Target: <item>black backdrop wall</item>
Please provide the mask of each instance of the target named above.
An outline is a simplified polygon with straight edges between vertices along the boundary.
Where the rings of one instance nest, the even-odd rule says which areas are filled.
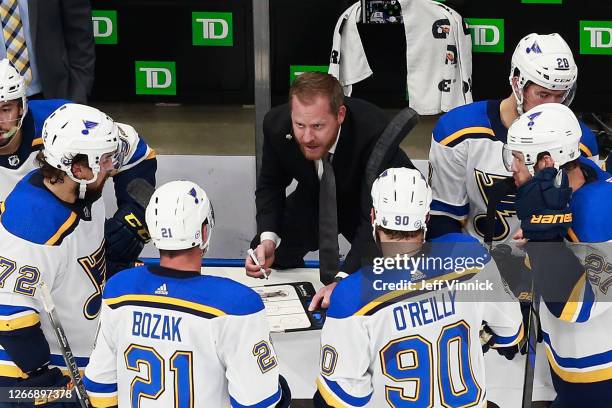
[[[97,46],[96,80],[92,100],[108,100],[221,104],[252,104],[254,82],[252,0],[119,0],[92,0]],[[480,44],[474,45],[473,62],[473,91],[475,99],[498,98],[510,93],[507,79],[511,54],[515,45],[522,36],[532,32],[544,33],[560,32],[572,48],[579,67],[579,88],[573,107],[577,111],[612,112],[612,0],[446,0],[447,4],[459,11],[472,25],[472,30],[479,30]],[[290,72],[311,69],[326,70],[331,46],[332,32],[338,17],[353,1],[345,0],[270,0],[271,72],[272,105],[285,101],[290,81]],[[402,25],[383,25],[361,25],[359,29],[374,76],[354,86],[353,95],[366,98],[384,107],[405,107],[406,84],[405,41]]]

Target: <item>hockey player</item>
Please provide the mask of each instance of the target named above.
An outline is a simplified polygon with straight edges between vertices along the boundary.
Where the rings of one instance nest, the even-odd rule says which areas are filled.
[[[612,313],[608,274],[612,271],[612,224],[608,206],[612,198],[612,182],[599,180],[590,166],[586,166],[578,160],[580,127],[575,115],[565,106],[558,104],[543,104],[525,113],[509,130],[507,143],[504,147],[504,160],[519,186],[516,205],[524,238],[529,239],[526,247],[534,273],[535,284],[544,301],[539,308],[544,341],[557,397],[551,407],[560,408],[584,406],[599,408],[610,406],[609,391],[612,386],[612,342],[609,331]],[[572,244],[567,245],[562,241],[566,233]]]
[[[121,144],[117,126],[108,116],[96,109],[84,105],[66,104],[50,115],[42,129],[43,150],[36,157],[42,167],[29,173],[21,180],[1,205],[0,234],[0,386],[39,387],[64,386],[69,379],[60,371],[66,367],[52,327],[43,310],[37,285],[42,281],[48,286],[78,365],[82,370],[86,366],[94,341],[105,274],[104,241],[104,202],[99,199],[105,182],[116,167]]]
[[[506,141],[508,128],[521,113],[543,103],[556,102],[569,105],[573,98],[577,82],[578,69],[574,61],[571,49],[559,34],[540,35],[532,33],[520,40],[513,53],[509,78],[512,94],[505,99],[481,101],[456,108],[441,117],[433,131],[430,152],[430,180],[433,191],[432,214],[429,227],[431,237],[463,230],[478,240],[514,246],[513,238],[520,227],[514,206],[516,187],[509,171],[505,168],[501,159],[503,145]],[[511,284],[513,291],[522,300],[526,318],[530,307],[529,277],[521,268],[524,263],[522,253],[507,247],[505,251],[494,252],[501,273]],[[487,372],[498,372],[504,368],[510,376],[492,376],[491,390],[513,388],[517,395],[523,387],[524,360],[518,357],[509,367],[507,361],[494,353],[487,353]],[[555,395],[547,371],[541,372],[539,368],[546,368],[545,363],[536,365],[534,401],[548,401]],[[583,156],[594,158],[599,155],[595,136],[586,125],[582,125],[581,151]],[[496,254],[507,254],[502,259]]]
[[[433,131],[429,157],[430,163],[430,178],[433,191],[432,214],[430,225],[431,238],[449,232],[458,232],[463,228],[466,232],[482,241],[487,233],[487,204],[491,199],[493,184],[511,176],[500,159],[508,128],[519,115],[537,105],[548,102],[571,103],[576,85],[578,70],[569,47],[559,34],[542,35],[530,34],[520,40],[513,54],[509,79],[512,93],[507,99],[481,101],[456,108],[441,117]],[[497,206],[495,228],[491,239],[497,243],[509,242],[520,227],[513,206],[514,192],[510,192]],[[584,156],[595,157],[599,154],[595,136],[586,125],[582,125],[581,151]]]
[[[26,83],[6,58],[0,61],[0,201],[4,200],[19,180],[36,167],[35,156],[42,146],[41,130],[44,122],[53,111],[70,101],[59,99],[26,101]],[[118,209],[114,216],[106,222],[106,255],[114,270],[137,259],[148,237],[144,223],[144,210],[134,202],[126,192],[127,185],[134,178],[145,178],[151,185],[155,185],[156,160],[155,153],[139,136],[132,126],[125,124],[117,124],[121,143],[119,155],[120,167],[113,174]]]
[[[287,407],[290,401],[289,389],[279,373],[276,356],[270,340],[263,302],[252,289],[229,279],[201,275],[201,260],[208,247],[214,223],[213,207],[203,189],[189,181],[173,181],[162,186],[154,193],[146,210],[146,219],[154,244],[160,251],[160,264],[122,271],[110,279],[104,291],[100,329],[90,363],[86,370],[85,384],[94,407],[109,407],[117,404],[122,407]]]
[[[431,190],[418,170],[394,167],[382,173],[372,186],[373,207],[371,214],[373,233],[385,257],[383,262],[376,262],[371,270],[363,269],[340,282],[334,292],[322,332],[321,347],[321,373],[317,381],[318,390],[314,397],[316,407],[457,406],[485,407],[487,403],[483,355],[479,334],[482,322],[486,321],[493,334],[493,346],[508,347],[518,343],[524,337],[519,302],[505,290],[496,267],[483,246],[475,239],[463,234],[448,234],[423,245],[431,199]],[[479,297],[479,293],[449,288],[451,282],[478,282],[492,282],[493,288],[487,297]],[[439,266],[435,259],[472,260],[476,266],[461,271],[457,265]],[[420,262],[420,267],[401,265],[387,266],[381,271],[374,267],[402,257]],[[404,289],[394,290],[391,284],[406,282]]]

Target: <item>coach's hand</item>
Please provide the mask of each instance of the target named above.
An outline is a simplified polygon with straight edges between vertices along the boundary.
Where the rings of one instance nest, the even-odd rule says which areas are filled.
[[[309,306],[308,310],[313,311],[320,308],[329,308],[331,296],[338,282],[333,282],[318,290],[317,292],[313,297]]]
[[[246,256],[245,265],[246,272],[248,276],[256,278],[263,278],[265,277],[261,269],[265,270],[266,275],[270,275],[271,271],[270,267],[274,261],[275,257],[275,245],[274,241],[266,239],[255,248],[255,254],[261,267],[255,264],[249,255]]]

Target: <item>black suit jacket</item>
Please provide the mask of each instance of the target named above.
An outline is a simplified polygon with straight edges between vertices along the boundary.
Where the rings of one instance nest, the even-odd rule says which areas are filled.
[[[45,99],[67,99],[80,103],[85,103],[93,85],[95,62],[95,49],[91,13],[91,6],[89,0],[28,0],[28,8],[31,36],[43,93]]]
[[[365,167],[371,152],[378,138],[388,123],[388,119],[381,109],[363,100],[346,97],[345,104],[347,111],[332,161],[336,179],[338,218],[338,229],[351,243],[351,248],[345,260],[344,272],[351,273],[361,267],[362,257],[370,257],[378,254],[371,232],[370,211],[372,204],[369,188],[365,181]],[[285,190],[294,178],[298,181],[298,189],[309,192],[310,200],[303,205],[318,209],[319,182],[314,162],[306,159],[300,150],[297,141],[293,136],[289,103],[271,109],[265,116],[263,125],[264,137],[262,164],[256,190],[257,228],[258,234],[265,231],[273,231],[283,238],[282,224],[285,199]],[[415,167],[399,147],[390,160],[381,167],[380,171],[390,167]]]

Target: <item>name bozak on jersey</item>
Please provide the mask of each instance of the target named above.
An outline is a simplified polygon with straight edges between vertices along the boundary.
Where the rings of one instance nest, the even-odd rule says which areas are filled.
[[[2,205],[2,215],[0,219],[0,317],[4,330],[18,330],[40,323],[51,352],[51,365],[66,369],[52,326],[47,317],[37,292],[37,283],[44,281],[50,289],[58,315],[62,323],[77,363],[82,370],[86,367],[94,342],[106,270],[104,244],[104,227],[105,213],[103,201],[98,199],[92,206],[79,209],[61,202],[42,183],[42,176],[39,171],[34,171],[21,180]],[[0,375],[11,377],[23,377],[23,373],[11,360],[5,351],[0,350]]]
[[[482,241],[486,231],[486,216],[491,186],[498,181],[513,175],[505,169],[502,158],[502,151],[507,135],[507,130],[502,124],[499,112],[500,101],[491,100],[476,102],[456,108],[441,117],[433,131],[429,156],[430,164],[430,183],[433,193],[431,214],[448,216],[465,222],[465,232]],[[515,195],[505,196],[497,207],[496,227],[493,239],[497,242],[509,242],[520,226],[514,207]],[[593,157],[598,155],[596,139],[592,131],[581,122],[583,134],[580,146],[582,156]]]
[[[463,271],[443,270],[428,271],[415,280],[414,270],[384,270],[381,275],[373,275],[362,270],[341,281],[335,289],[322,333],[321,346],[321,374],[317,381],[318,390],[329,406],[369,407],[403,406],[409,401],[416,406],[463,406],[486,407],[486,388],[483,355],[479,335],[482,324],[485,320],[494,333],[495,347],[506,347],[516,344],[523,336],[522,320],[519,304],[503,283],[496,266],[482,246],[474,238],[461,234],[448,234],[431,241],[444,249],[438,253],[435,247],[427,254],[428,259],[449,256],[448,248],[456,259],[463,257],[484,257],[483,267]],[[450,283],[456,279],[464,283],[490,282],[492,286],[484,301],[476,296],[476,292],[453,289],[443,285],[430,290],[419,290],[423,282],[432,284],[441,278]],[[414,282],[414,289],[390,290],[372,290],[379,276],[383,280],[386,273],[398,274]]]

